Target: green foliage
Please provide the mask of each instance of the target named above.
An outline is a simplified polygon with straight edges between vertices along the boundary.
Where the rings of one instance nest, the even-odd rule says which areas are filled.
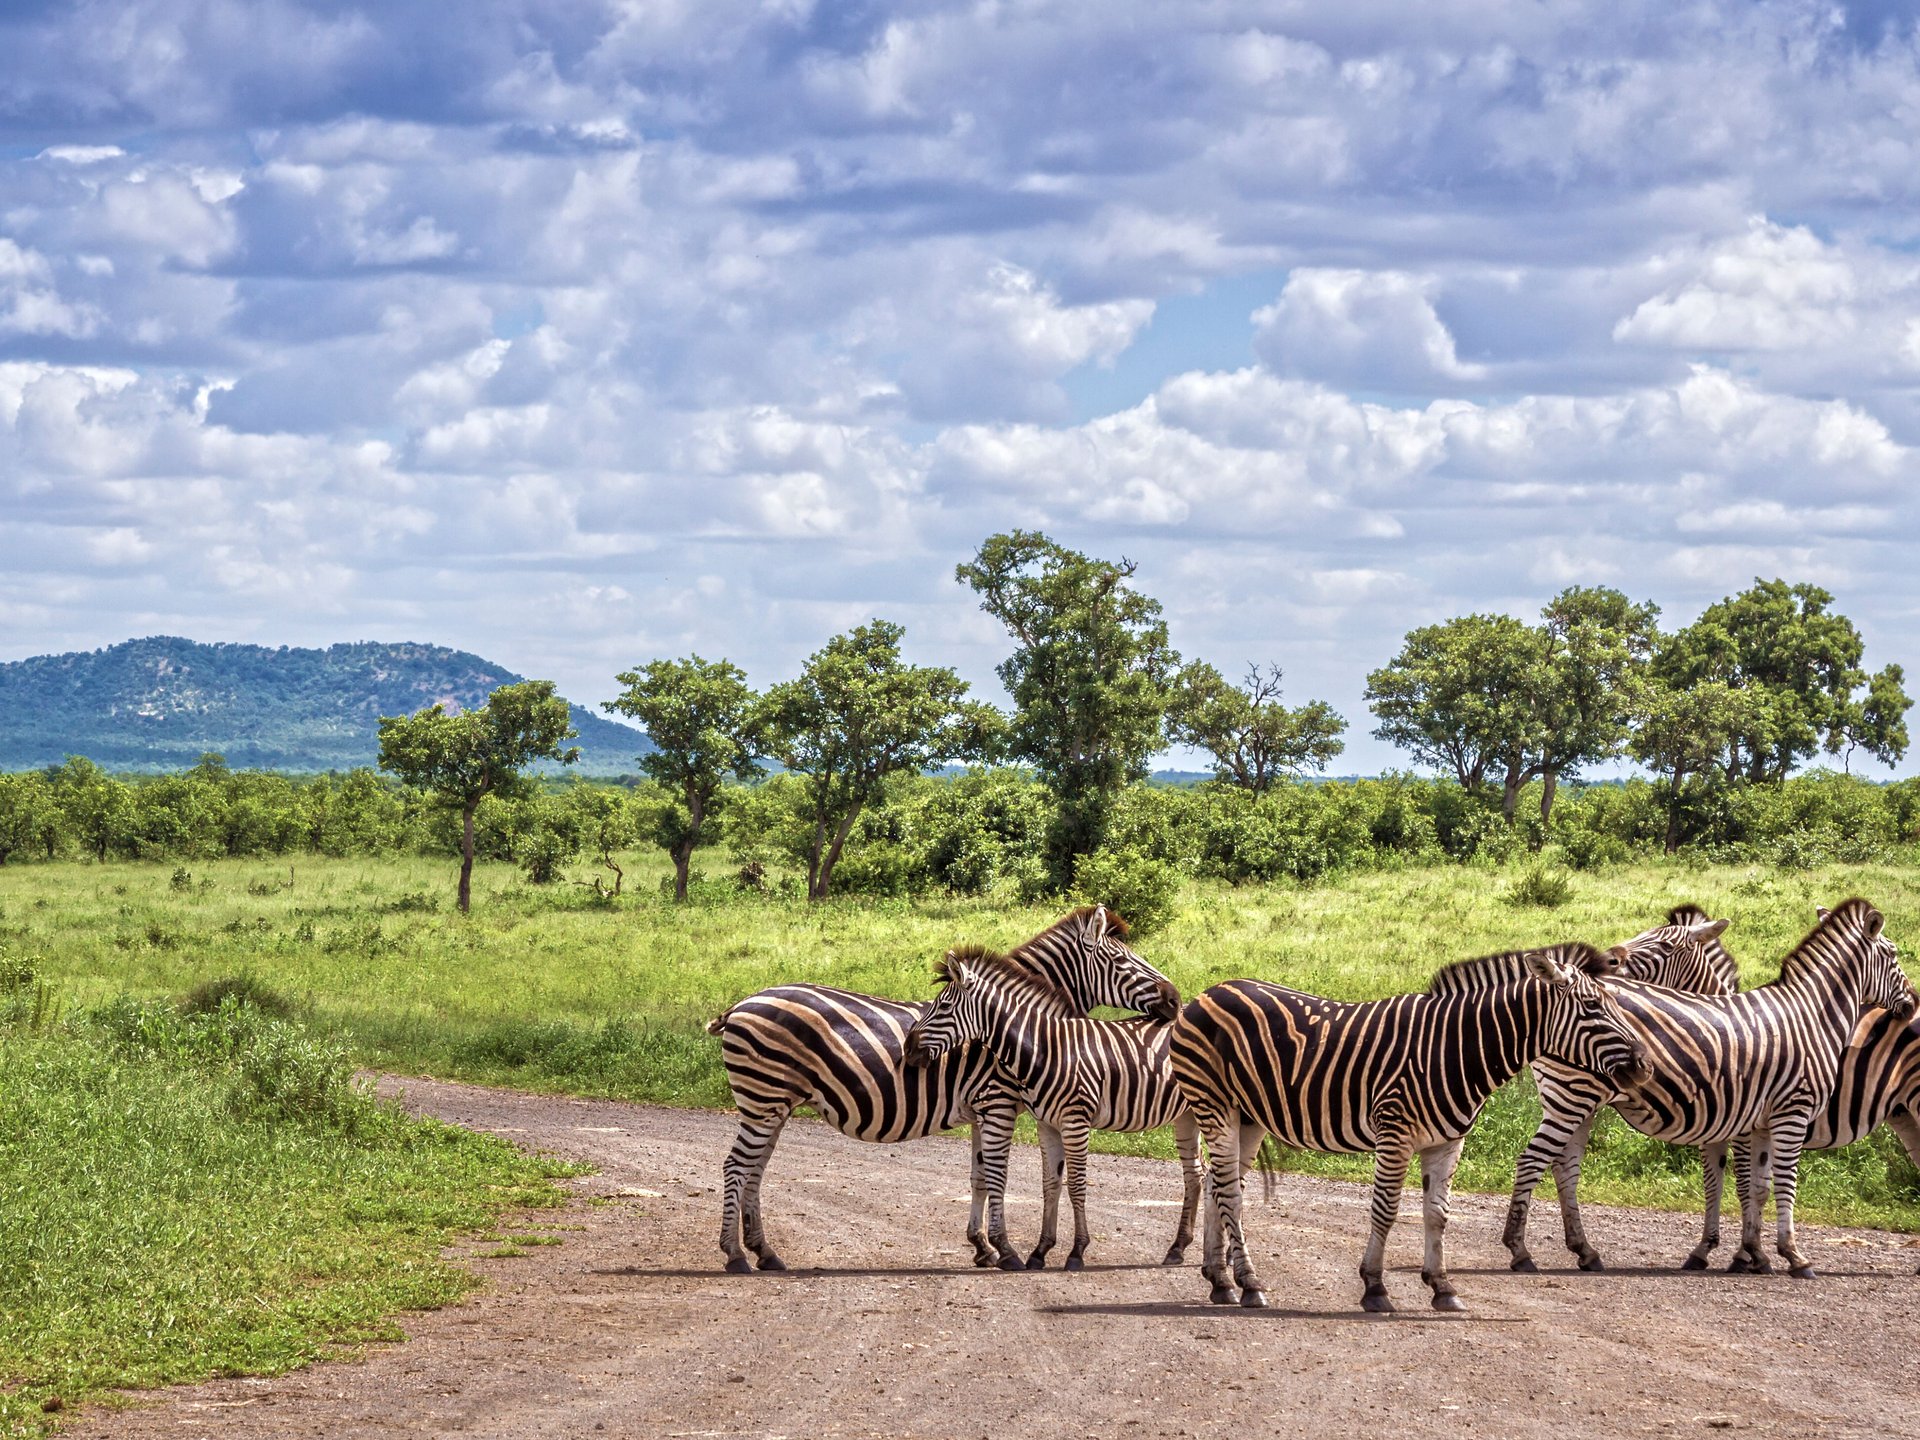
[[[1133,588],[1134,563],[1097,560],[1063,547],[1038,532],[1014,531],[984,540],[974,560],[957,567],[956,578],[980,595],[982,608],[1005,626],[1017,648],[996,670],[1015,704],[1006,739],[1007,753],[1032,764],[1057,798],[1045,859],[1046,877],[1056,890],[1066,890],[1076,874],[1076,860],[1104,842],[1111,808],[1124,784],[1144,778],[1148,759],[1165,744],[1167,715],[1174,703],[1178,655],[1171,649],[1158,602]]]
[[[1291,710],[1281,703],[1281,669],[1251,666],[1247,680],[1239,688],[1229,684],[1213,666],[1197,661],[1181,671],[1176,699],[1169,721],[1170,738],[1207,751],[1213,757],[1216,779],[1262,795],[1283,778],[1306,769],[1321,771],[1344,750],[1345,721],[1320,700]]]
[[[1573,885],[1566,871],[1544,866],[1534,866],[1512,882],[1503,896],[1505,903],[1516,908],[1558,908],[1567,904],[1573,897]]]
[[[181,1008],[187,1015],[205,1015],[217,1013],[229,1005],[244,1006],[270,1018],[284,1020],[293,1018],[296,1010],[294,1001],[269,983],[250,973],[217,977],[193,986],[182,999]]]
[[[642,771],[661,786],[667,798],[654,811],[654,835],[676,864],[675,899],[685,902],[691,856],[708,838],[708,821],[716,816],[727,780],[745,781],[763,772],[753,759],[760,742],[758,701],[740,669],[727,661],[708,662],[696,654],[685,660],[659,660],[617,676],[626,692],[604,706],[636,718],[645,728],[655,748],[640,760]]]
[[[1163,930],[1177,913],[1181,884],[1178,874],[1169,867],[1139,852],[1103,849],[1079,858],[1072,897],[1079,903],[1103,904],[1124,918],[1137,936],[1145,936]]]
[[[949,669],[903,665],[899,651],[902,627],[877,619],[835,638],[808,660],[799,678],[772,687],[759,710],[756,727],[770,756],[780,761],[800,784],[796,792],[810,834],[805,849],[809,899],[824,898],[854,824],[864,808],[880,800],[890,776],[918,773],[946,761],[977,758],[991,746],[1000,720],[990,706],[964,701],[968,685]]]

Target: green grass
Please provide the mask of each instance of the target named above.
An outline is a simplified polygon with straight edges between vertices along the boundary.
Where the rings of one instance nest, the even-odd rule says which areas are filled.
[[[36,1435],[71,1404],[120,1387],[144,1387],[228,1374],[277,1374],[340,1347],[400,1334],[386,1316],[450,1302],[476,1282],[440,1255],[449,1240],[518,1208],[556,1203],[555,1168],[490,1138],[406,1117],[352,1088],[337,1054],[296,1030],[235,1006],[192,1021],[167,1007],[117,1007],[110,1016],[31,1026],[17,988],[0,998],[0,1435]]]
[[[675,908],[655,888],[665,865],[642,855],[627,860],[631,894],[609,904],[579,886],[531,887],[505,865],[480,868],[472,917],[452,911],[453,866],[417,858],[297,862],[291,887],[284,868],[242,860],[196,865],[191,886],[174,888],[171,863],[0,868],[0,936],[82,1003],[122,992],[177,996],[220,976],[245,976],[293,998],[316,1026],[341,1036],[365,1065],[582,1094],[721,1108],[729,1102],[723,1073],[703,1023],[740,996],[772,983],[805,979],[901,997],[931,994],[930,962],[959,940],[1008,946],[1052,921],[1058,908],[999,900],[835,901],[813,908],[789,896],[738,896],[717,881]],[[1423,986],[1439,964],[1469,955],[1577,937],[1607,944],[1659,922],[1670,905],[1688,899],[1735,921],[1726,941],[1757,983],[1812,922],[1814,906],[1863,893],[1883,908],[1896,939],[1920,938],[1920,863],[1791,871],[1672,862],[1572,875],[1551,907],[1512,901],[1525,872],[1453,866],[1351,875],[1311,887],[1186,884],[1175,919],[1140,947],[1190,994],[1217,980],[1253,975],[1352,1000]],[[1806,1218],[1920,1230],[1920,1182],[1889,1136],[1845,1152],[1808,1157],[1800,1195]],[[1593,1200],[1675,1207],[1697,1204],[1697,1170],[1691,1155],[1644,1140],[1609,1116],[1597,1127],[1586,1175]],[[1459,1184],[1503,1191],[1538,1111],[1524,1080],[1498,1094],[1467,1144]],[[1301,1170],[1363,1179],[1368,1159],[1296,1155],[1287,1163]],[[1115,1151],[1171,1154],[1167,1136],[1105,1138]]]

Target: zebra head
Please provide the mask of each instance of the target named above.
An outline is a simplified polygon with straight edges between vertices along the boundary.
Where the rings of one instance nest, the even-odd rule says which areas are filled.
[[[1884,916],[1868,902],[1857,898],[1848,900],[1832,910],[1816,907],[1821,930],[1833,927],[1852,933],[1856,948],[1865,950],[1861,1003],[1865,1009],[1885,1009],[1900,1023],[1913,1018],[1919,997],[1900,964],[1898,947],[1884,932]],[[1802,949],[1816,937],[1810,936],[1802,944]]]
[[[1044,977],[1080,1001],[1089,1011],[1098,1005],[1141,1012],[1169,1023],[1179,1014],[1181,995],[1171,980],[1142,958],[1127,942],[1127,923],[1102,905],[1081,906],[1009,954],[1009,960]]]
[[[906,1062],[917,1067],[931,1064],[949,1052],[986,1036],[994,978],[1008,966],[999,957],[950,951],[935,967],[935,975],[942,983],[933,1003],[907,1031],[903,1048]],[[1028,980],[1038,988],[1048,983],[1030,975]]]
[[[1600,1076],[1616,1086],[1627,1090],[1645,1083],[1651,1075],[1645,1046],[1612,996],[1593,977],[1586,953],[1591,947],[1581,945],[1526,952],[1528,975],[1546,986],[1548,995],[1542,1021],[1543,1054]]]
[[[1633,980],[1696,993],[1719,995],[1736,993],[1739,979],[1737,965],[1718,940],[1730,923],[1727,919],[1713,919],[1697,906],[1688,904],[1675,906],[1669,913],[1666,924],[1644,932],[1604,952],[1616,962],[1608,977]]]

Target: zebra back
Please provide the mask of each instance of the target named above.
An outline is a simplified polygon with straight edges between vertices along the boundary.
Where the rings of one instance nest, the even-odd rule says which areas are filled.
[[[1435,972],[1427,987],[1427,994],[1440,995],[1474,991],[1535,978],[1538,959],[1542,958],[1594,978],[1602,978],[1612,973],[1618,964],[1614,956],[1582,942],[1564,942],[1553,946],[1497,953],[1448,963]]]

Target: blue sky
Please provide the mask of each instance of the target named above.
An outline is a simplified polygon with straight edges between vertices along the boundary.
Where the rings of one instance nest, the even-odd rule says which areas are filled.
[[[1254,660],[1284,665],[1293,698],[1325,697],[1354,722],[1346,770],[1395,763],[1368,734],[1363,679],[1414,625],[1475,609],[1530,614],[1566,583],[1613,583],[1680,622],[1761,574],[1826,584],[1868,636],[1868,663],[1919,665],[1912,561],[1920,461],[1920,31],[1902,3],[1210,1],[1193,5],[692,0],[444,5],[152,0],[0,9],[0,653],[9,658],[161,632],[279,644],[404,637],[472,649],[596,701],[618,670],[660,653],[727,654],[763,684],[787,675],[830,633],[877,614],[904,622],[913,658],[954,665],[991,694],[1004,640],[950,576],[985,534],[1018,525],[1138,563],[1182,650],[1234,671]]]

